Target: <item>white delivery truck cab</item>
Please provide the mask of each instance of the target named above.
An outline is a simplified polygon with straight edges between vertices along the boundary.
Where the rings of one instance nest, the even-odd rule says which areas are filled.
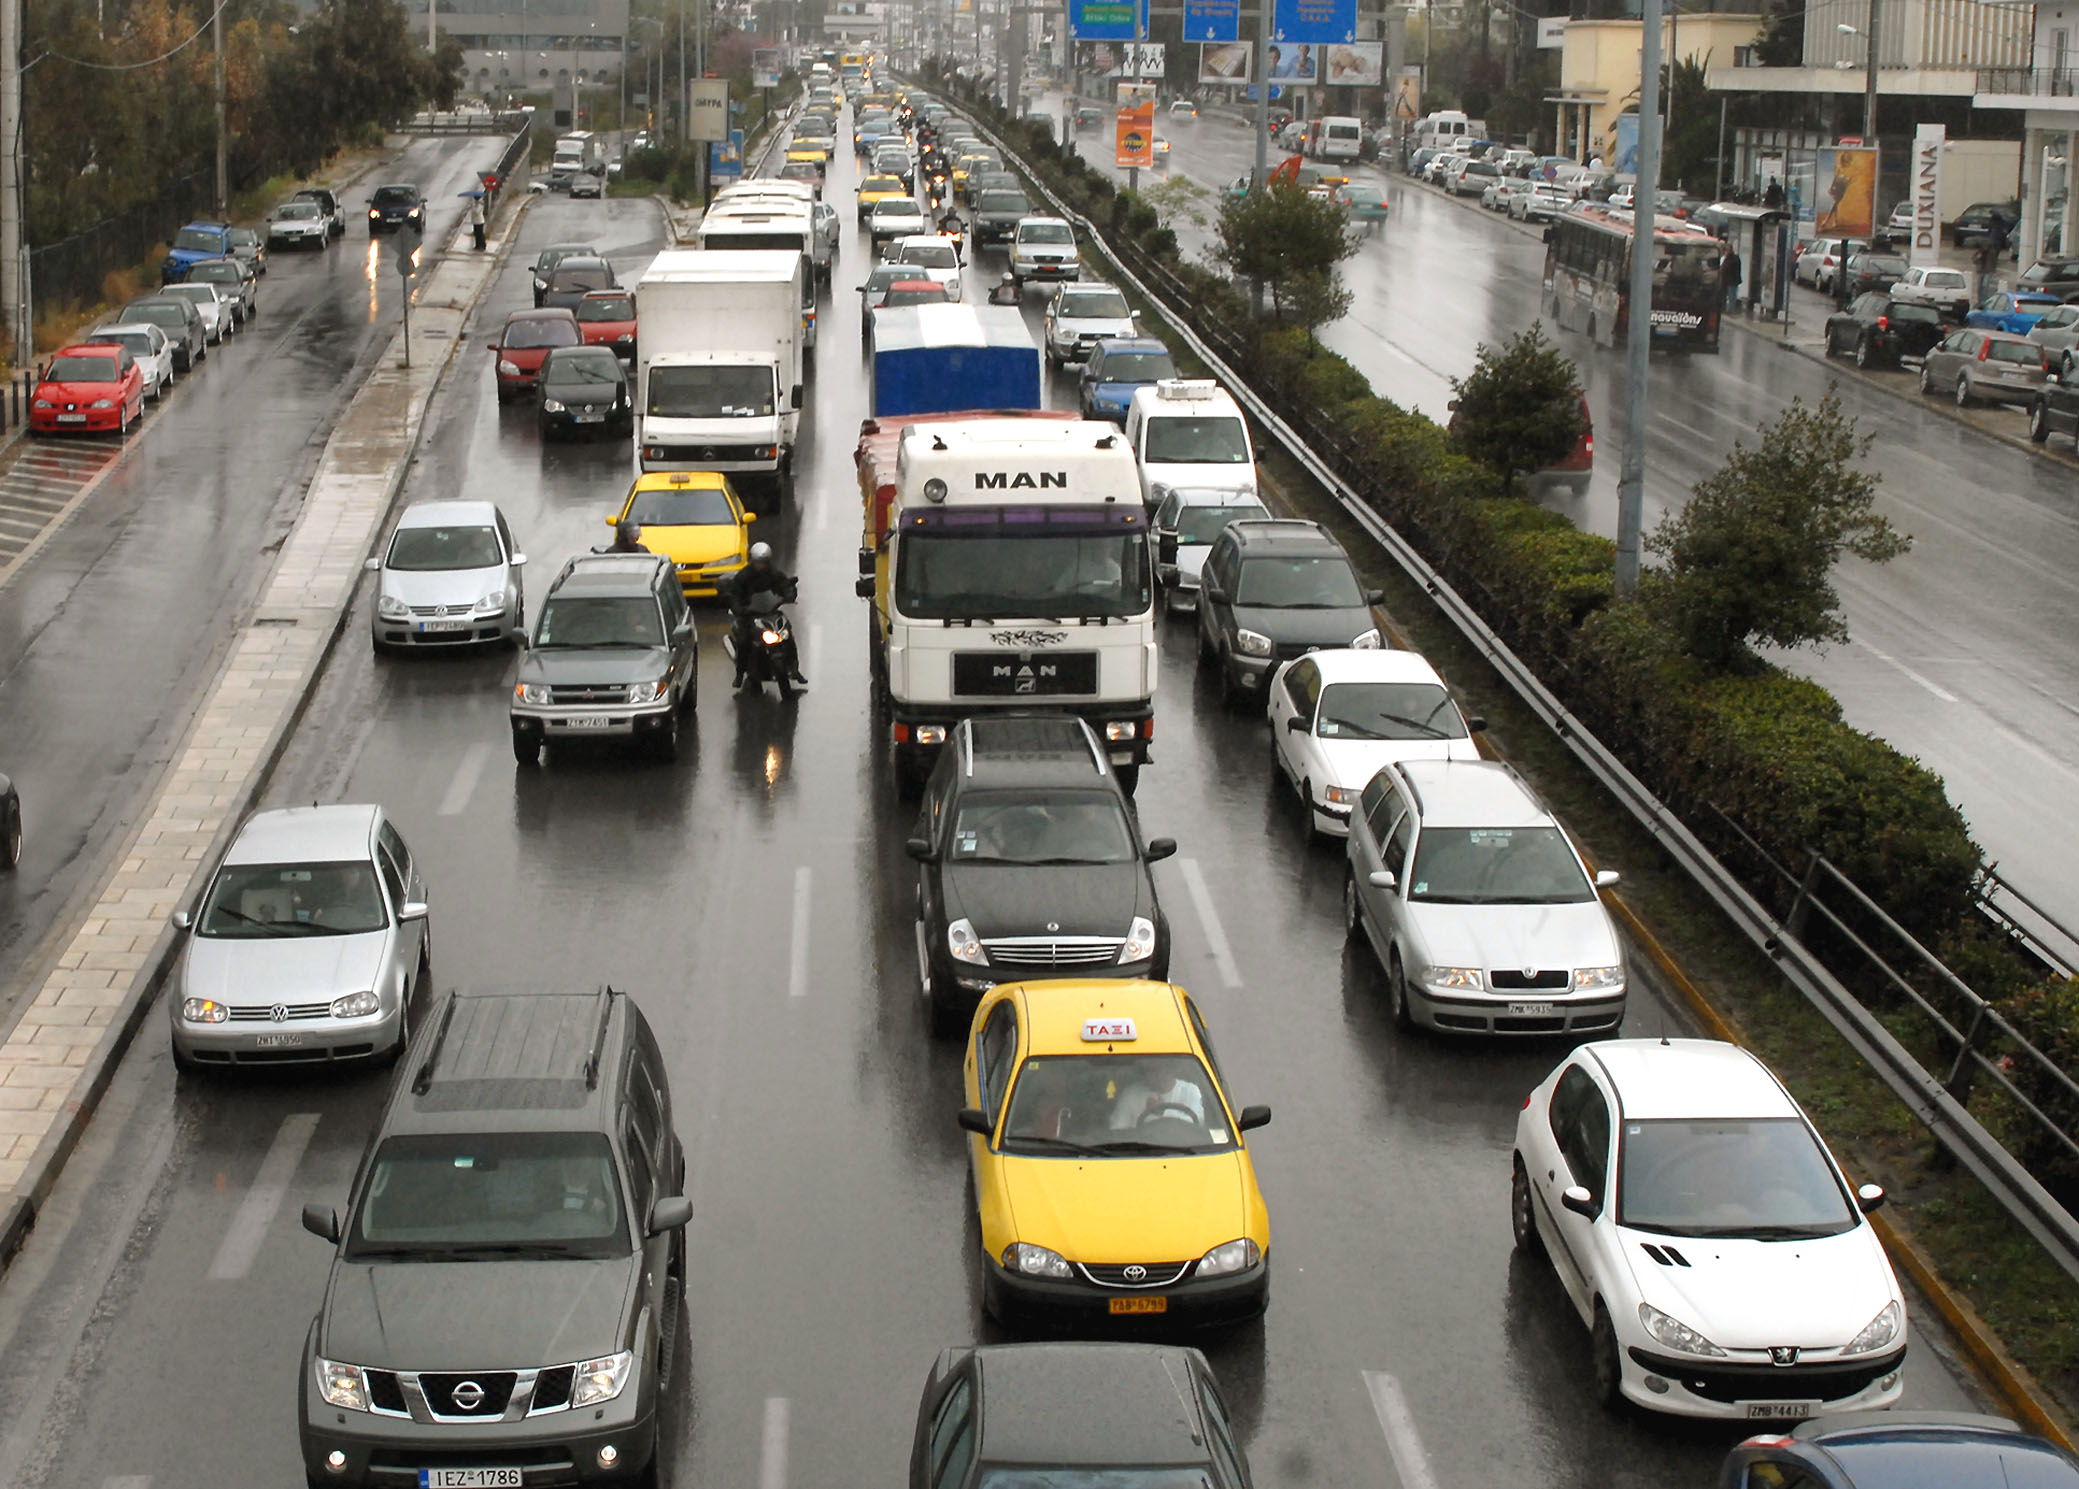
[[[1352,116],[1323,116],[1309,122],[1307,142],[1310,154],[1317,159],[1327,161],[1341,160],[1354,161],[1359,159],[1364,136],[1362,121]]]
[[[1124,427],[1127,440],[1138,462],[1144,502],[1151,515],[1174,488],[1211,488],[1256,493],[1257,473],[1247,423],[1237,402],[1214,381],[1171,379],[1137,388],[1131,400]]]
[[[603,141],[591,131],[575,131],[558,138],[554,148],[549,179],[551,187],[567,188],[575,175],[583,173],[604,174],[605,150]]]
[[[813,268],[816,246],[811,204],[740,198],[734,201],[718,201],[710,205],[697,231],[697,241],[703,250],[758,251],[794,251],[801,254],[809,271],[803,276],[803,296],[799,312],[804,350],[812,356],[817,340],[816,278]]]
[[[726,472],[739,487],[766,486],[783,494],[791,487],[793,454],[803,397],[800,304],[808,264],[797,251],[674,250],[658,254],[636,285],[639,359],[636,387],[638,449],[642,470],[708,470]]]

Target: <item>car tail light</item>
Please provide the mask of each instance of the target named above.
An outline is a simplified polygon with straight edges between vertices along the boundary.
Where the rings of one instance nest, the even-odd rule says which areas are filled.
[[[1987,341],[1982,342],[1976,360],[1983,362],[1988,360],[1991,343],[1988,339]]]
[[[1879,330],[1887,330],[1889,325],[1888,316],[1881,314],[1876,323]]]

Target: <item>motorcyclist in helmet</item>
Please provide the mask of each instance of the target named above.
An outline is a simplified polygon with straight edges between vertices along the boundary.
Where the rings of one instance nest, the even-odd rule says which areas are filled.
[[[617,523],[615,541],[603,551],[610,553],[647,553],[652,552],[640,541],[641,531],[640,524],[631,518],[624,518]]]
[[[769,610],[777,603],[793,603],[797,597],[797,581],[774,564],[771,545],[759,541],[750,546],[746,567],[722,582],[718,589],[731,610],[735,663],[734,689],[741,690],[747,681],[747,663],[752,643],[752,616],[762,610]],[[805,686],[807,681],[796,662],[794,680]]]
[[[939,234],[953,238],[956,263],[964,263],[964,238],[966,224],[956,204],[948,200],[945,210],[937,221]]]

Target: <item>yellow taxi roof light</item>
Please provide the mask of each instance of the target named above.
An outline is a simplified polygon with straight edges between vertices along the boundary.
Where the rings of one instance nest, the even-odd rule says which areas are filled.
[[[1081,1037],[1084,1042],[1123,1042],[1136,1040],[1138,1036],[1135,1021],[1129,1017],[1089,1018],[1082,1023]]]

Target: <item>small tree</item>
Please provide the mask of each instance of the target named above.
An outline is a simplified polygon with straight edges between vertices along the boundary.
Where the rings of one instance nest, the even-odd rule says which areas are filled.
[[[1221,205],[1211,257],[1237,275],[1270,287],[1281,319],[1285,318],[1288,287],[1305,278],[1335,285],[1334,265],[1358,251],[1363,241],[1338,203],[1311,196],[1295,182],[1281,180],[1243,196],[1229,196]]]
[[[1666,560],[1656,598],[1687,651],[1701,661],[1723,670],[1753,641],[1788,647],[1849,639],[1830,575],[1844,553],[1881,564],[1910,550],[1911,540],[1873,510],[1879,477],[1855,468],[1874,438],[1858,434],[1831,387],[1815,408],[1795,399],[1773,423],[1760,426],[1755,447],[1737,444],[1724,466],[1695,486],[1688,506],[1665,517],[1648,540],[1648,549]]]
[[[1304,328],[1308,337],[1308,352],[1311,357],[1316,345],[1313,334],[1317,327],[1342,319],[1354,302],[1354,295],[1343,287],[1334,269],[1323,273],[1310,272],[1294,275],[1275,290],[1275,310],[1280,320],[1288,320]]]
[[[1506,486],[1518,474],[1554,466],[1569,454],[1584,430],[1578,374],[1574,364],[1543,337],[1541,323],[1535,322],[1504,347],[1479,346],[1473,371],[1463,379],[1454,378],[1453,438],[1461,451],[1496,472]]]

